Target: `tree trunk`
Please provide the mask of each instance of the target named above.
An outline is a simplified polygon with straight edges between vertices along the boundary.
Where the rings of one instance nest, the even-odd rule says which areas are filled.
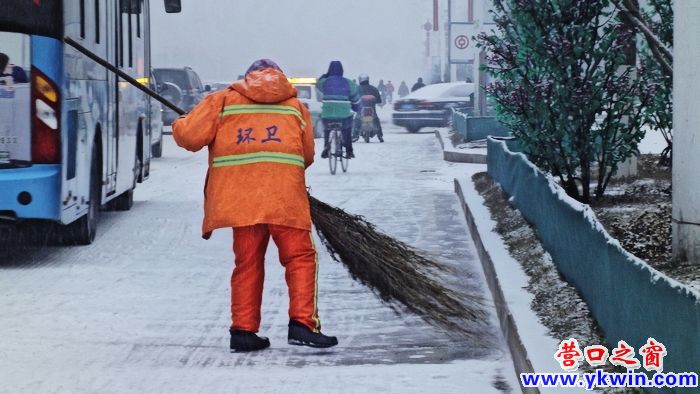
[[[582,194],[580,201],[587,204],[590,202],[590,181],[591,177],[590,170],[590,162],[584,158],[581,163],[581,172]]]
[[[578,201],[581,201],[581,196],[575,179],[569,176],[566,180],[562,180],[562,186],[567,194],[568,195]]]

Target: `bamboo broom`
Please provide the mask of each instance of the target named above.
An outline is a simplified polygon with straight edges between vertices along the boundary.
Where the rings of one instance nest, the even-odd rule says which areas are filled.
[[[309,195],[312,220],[319,236],[333,258],[344,264],[354,279],[374,290],[384,302],[399,302],[410,311],[420,316],[429,323],[474,339],[486,325],[486,316],[483,299],[478,296],[463,294],[448,288],[437,279],[450,271],[449,267],[427,258],[423,254],[402,242],[383,234],[361,216],[349,214],[341,209],[329,205]]]

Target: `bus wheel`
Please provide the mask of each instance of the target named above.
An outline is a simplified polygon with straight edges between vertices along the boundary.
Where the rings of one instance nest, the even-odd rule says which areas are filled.
[[[133,189],[130,189],[120,195],[110,202],[113,209],[117,211],[126,211],[131,209],[133,205]]]
[[[152,145],[152,155],[154,158],[158,158],[162,157],[162,153],[163,147],[162,149],[163,141],[162,133],[157,143]]]
[[[95,143],[92,152],[92,161],[90,175],[89,205],[87,214],[83,216],[66,228],[67,238],[66,243],[78,245],[88,245],[92,243],[95,238],[100,207],[101,181],[101,176],[98,163],[102,162],[97,152],[97,147]]]
[[[144,141],[150,141],[150,139],[145,139],[143,131],[144,129],[142,125],[143,123],[141,120],[139,123],[137,135],[137,147],[135,155],[136,164],[135,173],[135,178],[137,183],[142,183],[148,177],[149,167],[149,162],[145,162]],[[136,185],[134,183],[134,188]]]

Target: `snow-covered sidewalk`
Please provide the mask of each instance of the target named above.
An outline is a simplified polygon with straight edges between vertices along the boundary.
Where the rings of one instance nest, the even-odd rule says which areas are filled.
[[[319,308],[325,332],[339,337],[340,345],[324,351],[286,345],[287,292],[282,269],[272,242],[267,257],[261,334],[271,337],[271,350],[250,354],[228,353],[229,279],[232,264],[231,231],[217,231],[209,242],[200,239],[201,202],[206,153],[192,154],[178,149],[167,135],[163,158],[152,163],[151,179],[137,188],[135,205],[131,213],[104,212],[96,242],[89,247],[0,247],[0,392],[325,392],[478,393],[503,392],[503,386],[519,391],[509,355],[498,332],[495,316],[482,338],[472,341],[452,338],[413,316],[382,303],[368,289],[352,280],[343,266],[333,261],[320,244]],[[385,124],[386,143],[358,144],[347,174],[329,175],[327,161],[319,159],[309,171],[309,183],[315,197],[365,217],[387,233],[439,257],[458,269],[451,285],[489,297],[478,261],[453,190],[454,165],[443,161],[439,144],[432,131],[413,135]]]

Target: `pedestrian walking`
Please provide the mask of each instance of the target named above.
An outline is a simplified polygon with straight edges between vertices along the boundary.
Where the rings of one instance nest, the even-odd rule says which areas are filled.
[[[406,96],[410,93],[409,89],[405,81],[402,81],[398,89],[398,94],[400,98],[402,98]]]
[[[383,81],[384,80],[379,80],[378,85],[377,83],[377,88],[380,94],[382,101],[381,99],[380,107],[383,107],[386,102],[386,87]]]
[[[417,80],[417,82],[412,86],[411,91],[412,92],[413,92],[421,88],[425,87],[425,83],[424,85],[423,80],[420,76]]]
[[[231,279],[231,307],[230,350],[240,352],[260,350],[271,346],[268,339],[257,335],[260,326],[265,254],[270,236],[278,247],[280,261],[286,271],[285,277],[289,291],[289,309],[288,344],[327,348],[337,344],[337,339],[322,334],[317,307],[318,275],[317,253],[312,241],[310,209],[305,182],[305,170],[314,160],[314,137],[309,111],[296,96],[297,92],[277,65],[267,58],[253,62],[242,80],[234,82],[230,87],[206,96],[188,115],[180,117],[173,125],[173,137],[178,145],[192,152],[208,147],[209,163],[204,190],[203,238],[208,239],[214,229],[233,227],[233,246],[235,265]]]
[[[389,80],[385,86],[386,93],[386,97],[387,103],[391,104],[393,101],[393,93],[395,89],[393,85],[390,80]]]

